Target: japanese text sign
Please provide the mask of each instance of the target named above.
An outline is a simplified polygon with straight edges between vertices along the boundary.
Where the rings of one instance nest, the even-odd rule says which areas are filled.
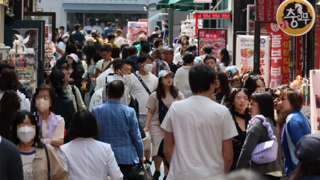
[[[256,3],[257,8],[256,12],[257,14],[257,21],[260,22],[276,22],[276,13],[279,6],[281,2],[281,0],[256,0],[257,5]]]
[[[314,9],[312,5],[307,1],[303,0],[285,0],[279,7],[277,11],[277,22],[280,27],[281,30],[288,34],[292,36],[300,36],[306,34],[313,26],[316,18]]]

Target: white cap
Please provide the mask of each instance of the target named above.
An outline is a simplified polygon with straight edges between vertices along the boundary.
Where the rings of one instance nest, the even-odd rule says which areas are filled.
[[[86,42],[93,41],[91,42],[96,42],[96,40],[92,37],[87,37],[86,40]]]
[[[161,70],[158,74],[158,78],[160,78],[165,76],[169,74],[171,74],[173,73],[167,70]]]
[[[75,62],[76,62],[77,64],[79,59],[77,55],[73,53],[71,53],[71,54],[66,56],[67,60],[69,57],[72,57]]]
[[[67,33],[63,34],[61,37],[61,39],[65,39],[63,38],[67,37],[69,38],[71,36]]]

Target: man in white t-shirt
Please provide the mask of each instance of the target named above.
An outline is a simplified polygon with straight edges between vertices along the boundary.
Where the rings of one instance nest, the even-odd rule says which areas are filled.
[[[101,59],[101,60],[97,62],[96,67],[96,74],[100,75],[101,73],[110,68],[112,69],[112,65],[110,63],[113,61],[112,56],[111,58],[112,50],[113,46],[112,48],[109,44],[103,44],[101,47],[100,51],[101,57],[104,59]],[[109,65],[110,64],[110,67]]]
[[[215,102],[210,99],[215,90],[216,75],[212,67],[203,65],[192,67],[189,74],[190,87],[194,95],[185,100],[173,102],[161,126],[165,130],[164,149],[164,153],[167,160],[170,164],[170,169],[167,180],[204,180],[216,175],[227,173],[232,165],[233,155],[232,138],[238,135],[235,124],[229,111],[226,107]]]

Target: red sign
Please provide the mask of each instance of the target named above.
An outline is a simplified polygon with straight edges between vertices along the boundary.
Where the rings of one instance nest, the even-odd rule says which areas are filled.
[[[315,27],[315,69],[320,69],[320,50],[319,52],[320,48],[320,18],[318,15],[316,20]]]
[[[147,22],[147,33],[146,31],[147,35],[149,35],[148,31],[149,33],[149,20],[147,19],[139,19],[138,22]]]
[[[258,0],[256,1],[257,5],[257,9],[256,14],[257,12],[257,21],[260,22],[276,22],[276,16],[277,10],[280,4],[281,4],[281,0]]]
[[[198,40],[199,45],[198,43],[199,51],[204,45],[208,45],[212,47],[213,48],[212,53],[216,58],[217,56],[217,54],[220,50],[221,49],[226,47],[226,42],[227,32],[226,30],[210,29],[199,29],[198,34],[199,35]]]
[[[45,38],[48,38],[49,30],[49,29],[48,25],[45,25]]]
[[[270,84],[270,88],[275,88],[280,85],[287,84],[289,83],[289,35],[285,34],[280,28],[277,23],[268,23],[267,26],[267,30],[272,36],[272,40],[271,59],[271,63],[270,67],[271,67],[270,71],[271,75]]]
[[[197,16],[195,13],[193,16],[195,19],[198,15],[198,18],[205,19],[224,19],[231,18],[231,14],[229,13],[208,13],[202,14],[198,13]]]
[[[302,49],[303,45],[302,36],[297,36],[296,45],[296,76],[300,75],[302,78],[302,66],[303,52],[302,54],[303,50]]]

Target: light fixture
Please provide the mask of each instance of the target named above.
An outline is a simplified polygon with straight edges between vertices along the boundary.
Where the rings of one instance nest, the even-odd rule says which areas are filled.
[[[39,12],[43,12],[43,8],[37,8],[36,11]]]

